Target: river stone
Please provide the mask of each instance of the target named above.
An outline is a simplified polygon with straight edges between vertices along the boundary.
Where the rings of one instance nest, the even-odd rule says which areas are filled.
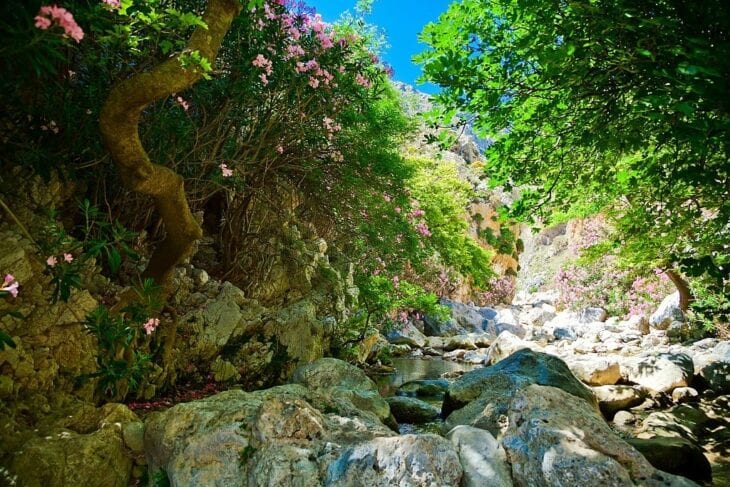
[[[720,394],[726,394],[730,393],[730,341],[723,341],[718,343],[710,349],[693,355],[695,362],[695,373],[700,376],[709,388]]]
[[[360,409],[374,413],[382,421],[390,423],[390,409],[386,401],[380,396],[376,384],[359,368],[346,362],[332,358],[322,358],[310,364],[297,368],[292,376],[291,383],[300,384],[315,392],[347,400]]]
[[[700,447],[690,441],[683,438],[657,437],[650,439],[642,439],[634,438],[626,441],[635,448],[656,468],[672,474],[679,475],[698,482],[712,482],[712,468]]]
[[[445,436],[455,445],[464,473],[462,487],[509,487],[513,485],[505,451],[495,438],[488,431],[468,426],[457,426]]]
[[[407,396],[442,398],[448,389],[449,385],[449,381],[445,379],[424,379],[422,380],[416,380],[407,382],[400,386],[397,391],[396,395]]]
[[[699,394],[697,390],[693,388],[689,387],[680,387],[672,390],[672,402],[679,404],[689,402],[695,402],[699,401]]]
[[[108,487],[125,487],[129,484],[132,467],[132,460],[127,454],[121,436],[120,428],[112,424],[90,434],[79,434],[66,430],[47,437],[30,439],[15,455],[11,469],[25,487],[66,487],[71,486]]]
[[[370,441],[356,445],[346,450],[329,464],[323,484],[327,486],[376,486],[380,487],[395,486],[412,487],[431,486],[456,487],[460,485],[463,471],[457,454],[452,444],[440,436],[429,434],[421,435],[405,435],[388,438],[376,438]]]
[[[621,378],[621,369],[617,361],[599,357],[588,357],[586,358],[572,358],[566,361],[573,374],[588,385],[595,386],[616,384]]]
[[[488,357],[488,350],[484,349],[479,349],[477,350],[471,350],[466,352],[461,359],[464,362],[472,364],[484,364]]]
[[[409,321],[405,323],[401,323],[387,333],[386,338],[391,344],[400,345],[407,345],[420,348],[426,346],[427,339],[425,335],[412,323]]]
[[[579,321],[585,324],[599,322],[604,322],[609,317],[605,309],[598,307],[588,307],[581,310]]]
[[[430,337],[445,337],[463,334],[467,334],[467,330],[458,324],[456,320],[452,318],[445,320],[436,317],[426,316],[424,319],[424,334]]]
[[[636,416],[628,411],[617,411],[613,418],[613,423],[618,426],[624,426],[636,423]]]
[[[600,409],[604,415],[610,418],[618,411],[629,409],[642,403],[644,399],[645,395],[635,388],[627,385],[606,385],[591,388],[593,391],[598,401]]]
[[[558,485],[566,487],[643,485],[648,486],[687,486],[694,485],[691,481],[656,470],[640,453],[616,435],[604,420],[585,401],[560,389],[531,384],[517,393],[511,402],[509,409],[509,426],[502,442],[512,467],[512,478],[517,485]]]
[[[666,330],[673,321],[685,321],[683,312],[681,310],[679,305],[680,299],[679,292],[676,292],[664,298],[664,299],[656,311],[650,316],[649,321],[651,327],[661,330]]]
[[[491,308],[482,308],[467,304],[462,303],[443,298],[441,301],[442,304],[450,308],[452,316],[457,322],[462,327],[470,333],[481,333],[487,331],[490,323],[494,323],[494,321],[497,316],[498,312]]]
[[[628,381],[642,386],[656,392],[669,392],[678,387],[685,387],[690,385],[694,372],[694,365],[691,357],[683,353],[653,353],[634,357],[624,360],[621,364],[622,376]]]
[[[132,452],[142,452],[144,449],[144,424],[140,421],[134,421],[122,425],[122,436],[125,444]]]
[[[562,389],[582,399],[591,407],[598,411],[598,406],[592,392],[572,374],[565,363],[557,357],[523,348],[495,365],[466,373],[450,385],[442,407],[442,415],[447,418],[445,425],[449,430],[458,425],[469,425],[485,429],[498,437],[511,400],[518,391],[532,384],[551,385]]]
[[[650,327],[648,319],[645,316],[633,315],[626,320],[620,323],[620,325],[629,330],[638,332],[642,335],[646,335],[650,333]]]
[[[422,424],[434,421],[440,417],[440,410],[436,407],[424,401],[412,397],[398,396],[394,396],[386,399],[390,407],[390,411],[399,423]]]
[[[536,344],[521,339],[508,331],[503,331],[492,344],[489,349],[485,364],[494,364],[510,356],[519,350],[524,349],[533,349],[538,348]]]

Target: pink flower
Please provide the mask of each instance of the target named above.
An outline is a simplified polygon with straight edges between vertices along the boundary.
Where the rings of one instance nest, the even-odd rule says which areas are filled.
[[[271,75],[273,71],[273,66],[272,61],[268,59],[262,54],[258,54],[256,58],[251,62],[255,66],[264,69],[266,75]]]
[[[40,16],[36,16],[35,19],[35,26],[39,29],[44,30],[48,29],[51,25],[52,24],[51,20],[45,17]]]
[[[317,78],[313,77],[310,76],[308,83],[310,87],[314,88],[315,89],[319,87],[320,83],[320,82]]]
[[[66,35],[72,38],[78,43],[84,38],[84,32],[78,25],[73,17],[73,15],[64,8],[54,5],[52,6],[42,6],[38,14],[35,18],[35,26],[40,29],[45,30],[49,28],[54,22],[63,28]]]
[[[68,263],[71,263],[74,259],[71,253],[64,253],[63,256],[64,261]]]
[[[151,335],[160,324],[160,323],[159,319],[155,318],[151,318],[145,323],[144,323],[143,327],[147,335]]]
[[[365,88],[370,88],[371,86],[371,82],[362,75],[363,74],[358,73],[355,79],[356,83]]]
[[[392,282],[395,288],[399,288],[400,281],[398,276],[397,275],[392,278]]]
[[[190,106],[188,102],[183,98],[181,96],[177,96],[176,98],[176,102],[186,111],[188,111]]]
[[[221,170],[221,172],[223,177],[226,178],[233,176],[233,170],[228,168],[227,164],[223,163],[219,166]]]
[[[402,210],[401,207],[395,207],[395,212],[398,214],[400,214]]]
[[[17,297],[19,284],[12,275],[9,274],[4,277],[4,285],[0,287],[0,292],[6,292],[13,296],[14,298]]]
[[[268,85],[269,83],[269,81],[266,75],[266,74],[261,73],[263,74],[258,75],[261,81],[264,85]]]
[[[47,265],[50,267],[54,267],[57,263],[57,258],[54,256],[49,256],[46,261]]]
[[[425,223],[419,223],[417,224],[416,225],[416,229],[421,235],[426,237],[430,237],[432,234],[428,227]]]
[[[111,8],[115,8],[115,9],[120,7],[120,0],[102,0],[102,4],[103,3],[111,7]]]

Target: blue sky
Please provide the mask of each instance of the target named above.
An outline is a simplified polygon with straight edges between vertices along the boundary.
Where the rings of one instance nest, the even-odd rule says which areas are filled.
[[[384,61],[392,65],[395,71],[394,79],[415,85],[415,80],[420,76],[420,67],[412,63],[411,57],[424,49],[424,45],[418,42],[417,37],[425,25],[429,22],[437,20],[440,14],[446,10],[452,0],[375,0],[371,14],[367,18],[368,22],[382,28],[387,36],[390,47],[386,50],[382,57]],[[307,4],[313,6],[322,16],[325,21],[332,22],[336,20],[343,11],[353,10],[357,0],[308,0]],[[437,92],[438,88],[432,85],[416,85],[419,90],[431,93]]]

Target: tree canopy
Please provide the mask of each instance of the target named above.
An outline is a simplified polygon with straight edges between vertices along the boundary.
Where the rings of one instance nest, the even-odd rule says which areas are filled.
[[[439,21],[426,27],[421,38],[430,47],[417,58],[424,64],[425,78],[444,87],[438,98],[441,117],[451,120],[458,115],[469,120],[480,133],[494,142],[487,152],[487,172],[492,184],[521,188],[521,198],[511,209],[516,216],[554,220],[570,215],[604,212],[611,214],[617,231],[612,244],[630,263],[680,269],[685,276],[694,276],[717,296],[727,296],[730,273],[730,96],[730,4],[721,0],[702,2],[671,0],[638,3],[625,0],[575,1],[541,0],[465,0],[453,3]]]

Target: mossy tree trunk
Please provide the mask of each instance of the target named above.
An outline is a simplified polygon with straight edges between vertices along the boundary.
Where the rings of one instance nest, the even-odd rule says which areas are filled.
[[[197,68],[184,69],[176,56],[163,62],[147,72],[140,73],[120,82],[113,87],[101,113],[100,124],[102,136],[125,185],[133,191],[151,196],[165,225],[166,237],[154,251],[144,274],[166,288],[175,266],[191,254],[195,241],[202,237],[202,229],[193,216],[188,205],[182,177],[167,167],[153,163],[141,143],[138,130],[141,113],[149,105],[157,100],[185,90],[201,79],[203,73]],[[208,29],[200,27],[195,29],[184,52],[197,51],[213,65],[224,37],[241,9],[240,0],[209,0],[203,19]]]

